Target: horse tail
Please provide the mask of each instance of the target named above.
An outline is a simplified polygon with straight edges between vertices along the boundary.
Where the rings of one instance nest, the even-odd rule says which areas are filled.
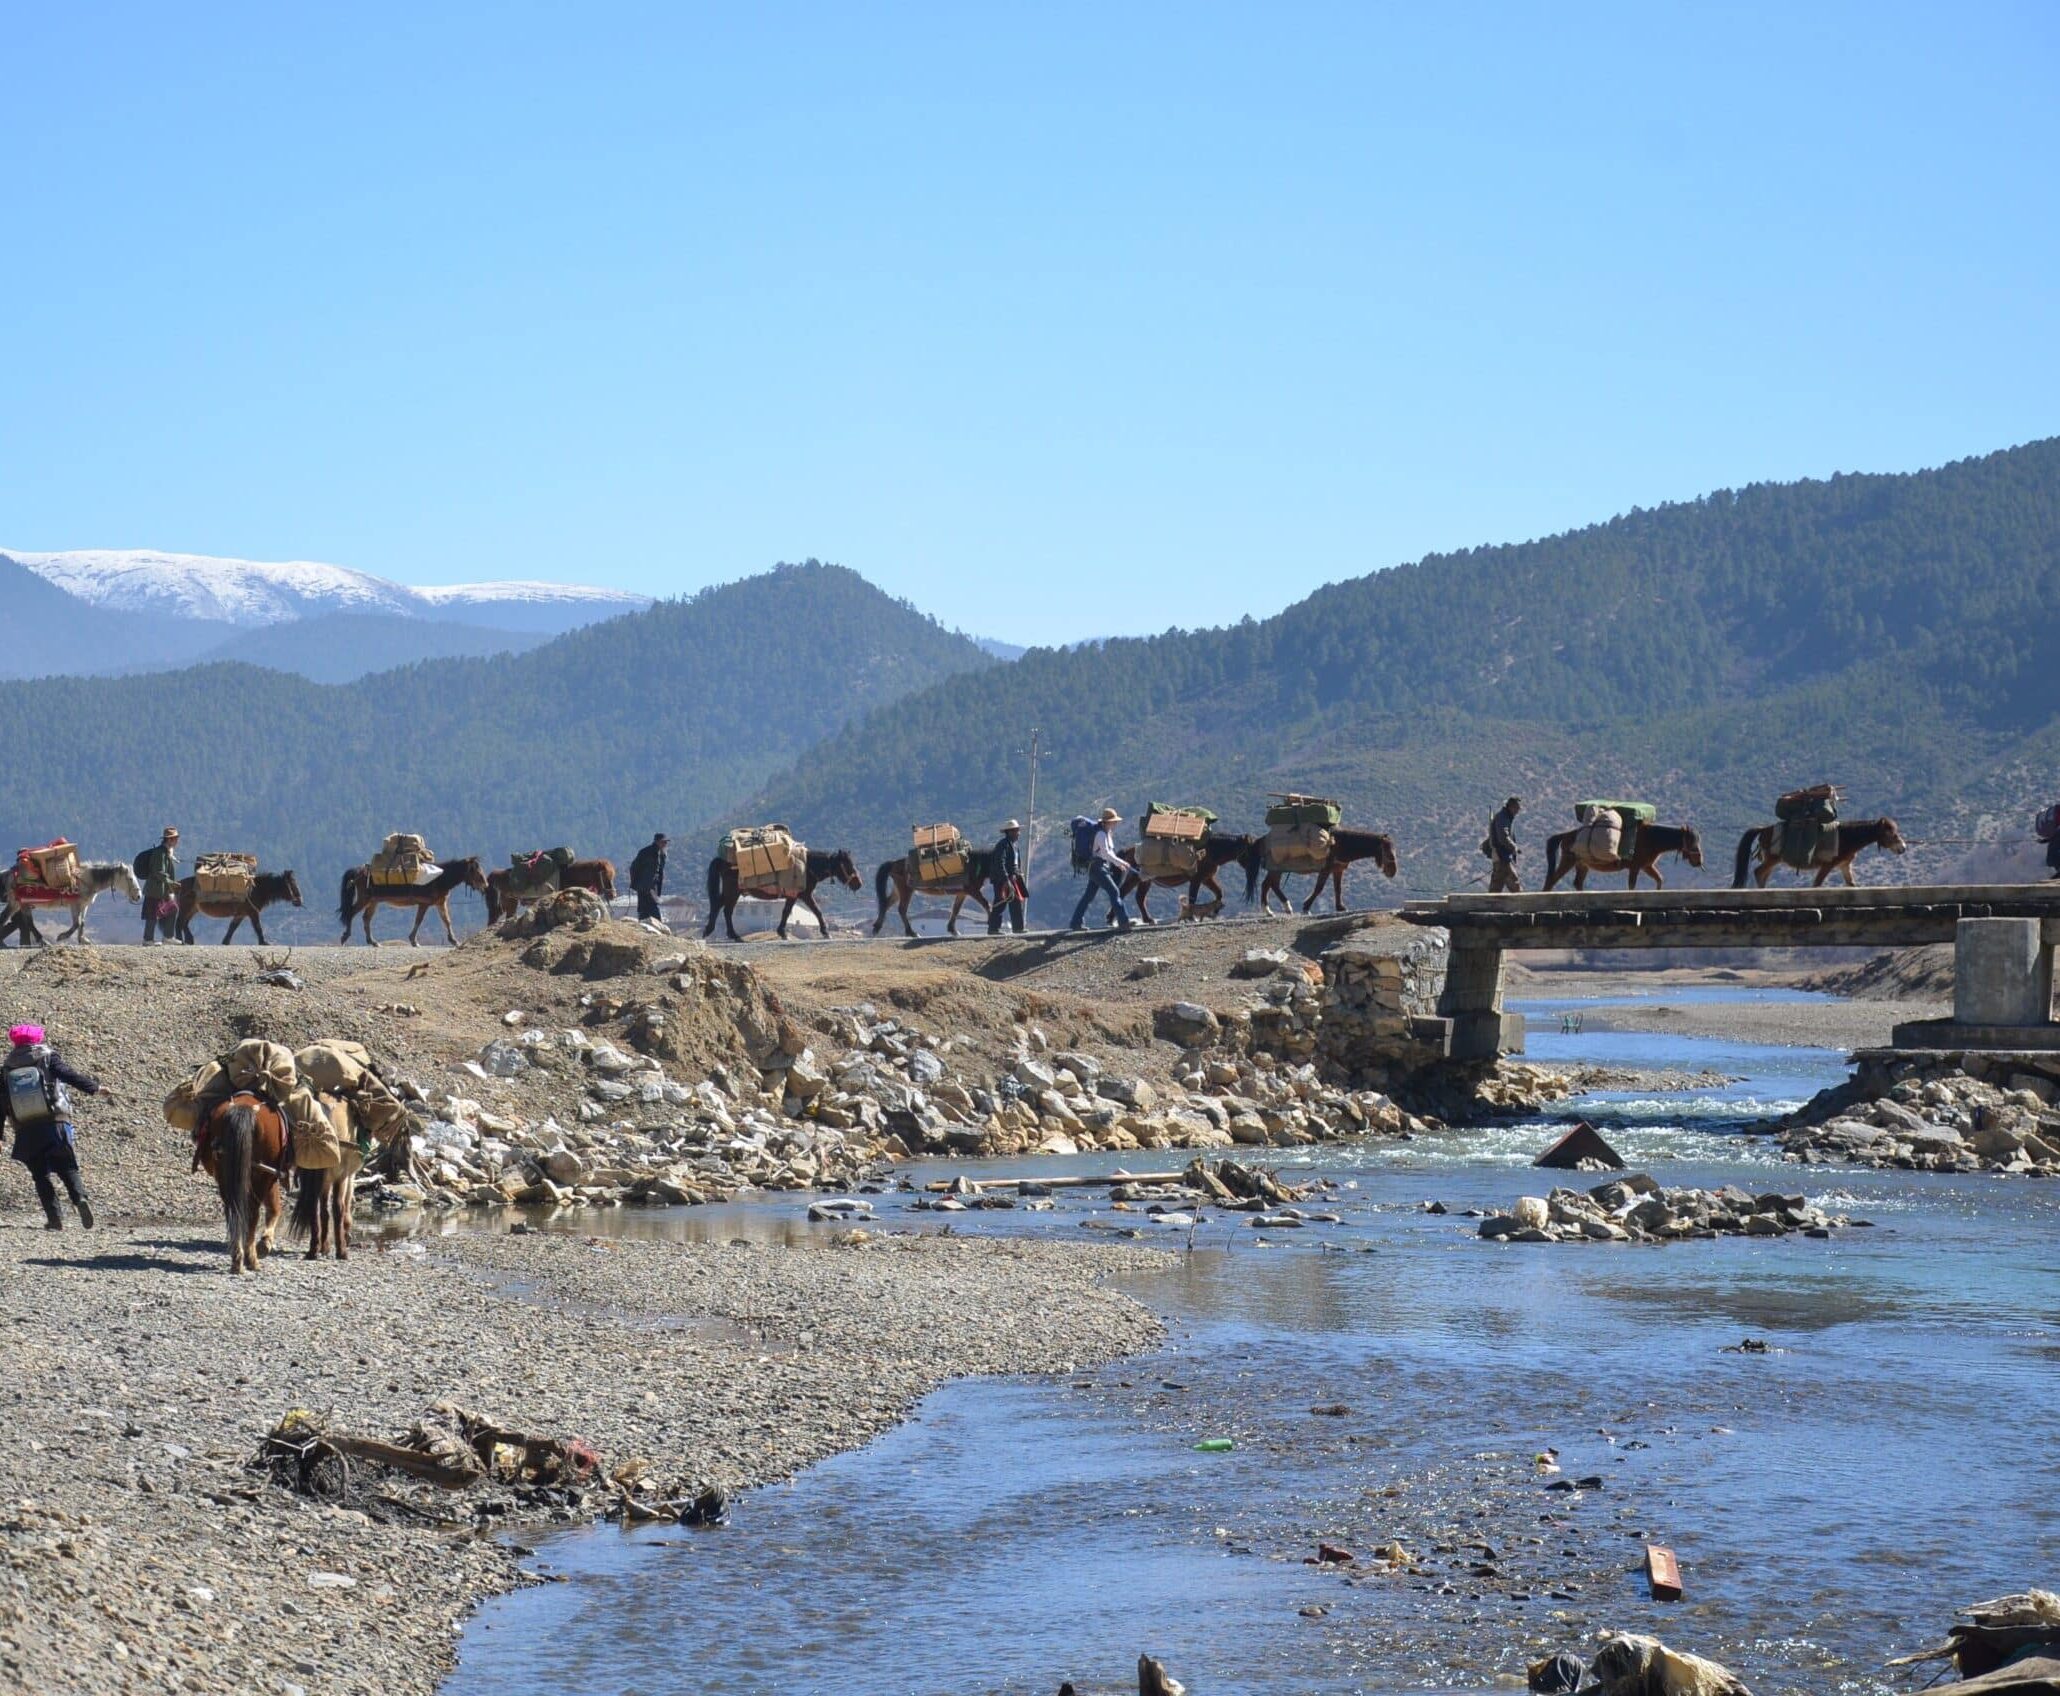
[[[239,1102],[222,1109],[213,1138],[217,1184],[224,1208],[232,1253],[248,1239],[253,1223],[254,1200],[253,1196],[258,1126],[256,1108]]]
[[[357,904],[355,899],[357,872],[354,868],[345,870],[342,876],[339,903],[339,919],[347,928],[354,914]]]
[[[291,1218],[288,1227],[290,1238],[295,1241],[311,1241],[315,1236],[327,1183],[324,1173],[302,1169],[300,1174]]]
[[[1740,840],[1735,859],[1733,888],[1744,888],[1747,882],[1753,848],[1761,835],[1763,827],[1754,827],[1747,830]]]
[[[706,896],[712,912],[723,895],[723,873],[727,863],[719,856],[710,860],[706,874]]]
[[[890,859],[881,863],[876,872],[874,883],[876,896],[880,903],[883,913],[889,900],[889,886],[898,862]]]
[[[1546,843],[1546,887],[1550,887],[1559,875],[1561,855],[1570,842],[1569,833],[1561,833],[1548,836]]]
[[[1259,840],[1255,838],[1248,840],[1239,856],[1247,879],[1243,898],[1248,907],[1256,898],[1263,867],[1264,856]]]

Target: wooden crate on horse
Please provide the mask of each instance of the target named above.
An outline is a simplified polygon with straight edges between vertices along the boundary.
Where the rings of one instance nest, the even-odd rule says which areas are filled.
[[[20,905],[30,905],[70,898],[80,892],[82,874],[76,846],[62,837],[39,847],[18,849],[12,898]]]
[[[196,894],[204,901],[241,901],[248,897],[255,885],[258,871],[258,857],[254,854],[223,852],[208,852],[197,856],[194,874]]]
[[[956,882],[964,876],[968,865],[967,842],[962,832],[954,825],[947,822],[925,826],[912,826],[912,847],[909,860],[913,880],[920,886],[927,887]]]
[[[1208,809],[1174,807],[1153,801],[1142,821],[1140,839],[1134,854],[1139,871],[1147,877],[1194,877],[1202,867],[1202,844],[1206,841],[1217,815]]]
[[[743,888],[780,887],[783,879],[790,879],[806,852],[783,824],[772,824],[756,827],[739,827],[721,838],[720,852],[736,871],[739,884]]]
[[[409,888],[428,884],[441,874],[442,868],[433,861],[424,837],[416,833],[395,832],[385,838],[380,851],[369,863],[367,870],[372,885],[381,888]]]

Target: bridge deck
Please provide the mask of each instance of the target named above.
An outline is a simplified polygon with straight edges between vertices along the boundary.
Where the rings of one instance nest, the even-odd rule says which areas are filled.
[[[1655,947],[1909,946],[1952,941],[1960,918],[2039,918],[2046,943],[2060,946],[2060,880],[2042,884],[1965,886],[1786,887],[1775,889],[1597,889],[1504,895],[1464,894],[1405,904],[1398,915],[1409,922],[1448,928],[1456,944],[1514,949]]]

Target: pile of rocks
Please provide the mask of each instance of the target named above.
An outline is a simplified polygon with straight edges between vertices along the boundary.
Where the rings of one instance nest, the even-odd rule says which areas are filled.
[[[1802,1163],[1833,1162],[1934,1171],[2060,1176],[2060,1059],[1944,1054],[1935,1056],[1878,1052],[1862,1056],[1854,1079],[1821,1094],[1780,1127],[1786,1158]]]
[[[1083,1052],[1054,1051],[1037,1027],[1025,1027],[1020,1058],[1002,1076],[968,1084],[953,1074],[953,1045],[863,1004],[830,1010],[842,1051],[830,1058],[792,1032],[773,1042],[756,1065],[715,1063],[693,1084],[670,1074],[661,1059],[580,1029],[512,1028],[455,1069],[459,1080],[445,1088],[409,1087],[421,1123],[404,1176],[368,1179],[365,1199],[381,1206],[677,1204],[725,1199],[740,1189],[850,1189],[892,1161],[926,1155],[993,1156],[1245,1146],[1284,1147],[1365,1135],[1408,1136],[1422,1124],[1380,1093],[1326,1087],[1310,1065],[1287,1065],[1266,1055],[1183,1054],[1171,1089],[1113,1071]],[[535,1112],[536,1097],[563,1103],[571,1086],[577,1107]],[[631,1032],[650,1042],[650,1019],[631,1016]]]
[[[1712,1191],[1692,1188],[1665,1189],[1646,1174],[1630,1174],[1585,1191],[1558,1188],[1545,1197],[1521,1196],[1510,1213],[1482,1219],[1477,1235],[1484,1239],[1531,1243],[1580,1241],[1656,1243],[1728,1235],[1781,1237],[1799,1231],[1814,1238],[1827,1238],[1832,1228],[1855,1223],[1842,1216],[1827,1215],[1799,1195],[1764,1194],[1756,1197],[1733,1185]]]

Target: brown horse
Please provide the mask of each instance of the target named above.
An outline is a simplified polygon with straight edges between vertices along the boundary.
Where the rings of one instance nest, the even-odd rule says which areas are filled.
[[[516,866],[488,873],[484,890],[489,924],[513,916],[563,888],[587,888],[607,902],[616,899],[614,862],[600,858],[573,861],[562,867],[548,861],[538,874],[518,873]]]
[[[1388,879],[1398,876],[1398,860],[1392,839],[1388,834],[1336,828],[1333,832],[1330,853],[1301,909],[1306,915],[1313,907],[1327,881],[1334,889],[1335,911],[1343,912],[1342,882],[1346,869],[1362,860],[1372,859]],[[1261,913],[1270,911],[1270,897],[1280,895],[1284,912],[1293,912],[1293,904],[1281,885],[1286,872],[1268,869],[1260,891]]]
[[[1200,906],[1200,891],[1206,886],[1213,894],[1212,912],[1220,909],[1227,897],[1216,875],[1225,865],[1236,864],[1246,873],[1245,902],[1251,904],[1263,866],[1263,838],[1246,835],[1211,835],[1199,843],[1200,863],[1195,874],[1169,873],[1146,877],[1136,869],[1136,846],[1120,851],[1119,857],[1133,868],[1121,885],[1121,895],[1135,898],[1139,914],[1146,924],[1156,924],[1147,907],[1150,889],[1187,886],[1186,907],[1191,913]]]
[[[1574,889],[1584,889],[1589,872],[1601,874],[1628,871],[1628,888],[1636,888],[1641,875],[1649,876],[1655,888],[1665,887],[1655,862],[1668,852],[1682,857],[1691,868],[1699,868],[1704,864],[1699,839],[1694,827],[1671,827],[1654,824],[1637,828],[1632,857],[1593,861],[1579,859],[1573,851],[1584,826],[1547,837],[1547,873],[1544,888],[1548,892],[1571,870]]]
[[[720,854],[709,862],[706,884],[709,912],[703,936],[711,935],[719,918],[724,923],[730,941],[741,941],[732,921],[737,900],[747,898],[784,902],[778,929],[779,937],[786,939],[788,922],[796,903],[805,905],[817,920],[825,937],[829,932],[829,923],[814,899],[814,890],[825,880],[839,881],[855,892],[864,886],[849,850],[841,848],[835,851],[805,850],[804,887],[796,894],[765,886],[740,886],[735,868]]]
[[[283,901],[295,908],[302,907],[302,894],[293,870],[258,874],[248,895],[239,899],[199,896],[196,877],[189,876],[175,885],[178,904],[177,933],[180,941],[190,945],[196,941],[190,925],[196,915],[230,920],[222,941],[227,946],[246,919],[251,925],[259,946],[266,944],[260,917],[262,911]]]
[[[977,902],[983,913],[991,913],[992,907],[984,889],[994,878],[995,849],[967,848],[965,869],[957,878],[923,885],[912,880],[907,855],[884,862],[876,871],[874,883],[879,908],[872,934],[879,935],[891,905],[898,913],[907,936],[916,936],[907,911],[913,896],[950,897],[952,904],[946,927],[949,934],[956,936],[956,922],[967,899]]]
[[[377,947],[371,933],[371,916],[381,906],[414,907],[417,915],[408,937],[409,946],[419,946],[418,934],[425,916],[434,909],[445,924],[448,942],[456,944],[447,904],[452,893],[462,886],[484,895],[487,888],[486,876],[477,857],[469,857],[444,863],[438,876],[427,884],[412,886],[374,885],[368,866],[347,869],[342,878],[339,912],[343,927],[341,943],[349,943],[352,918],[361,916],[365,943]]]
[[[254,1094],[240,1091],[215,1108],[206,1119],[195,1157],[214,1177],[225,1213],[232,1274],[257,1271],[260,1257],[273,1251],[283,1208],[281,1181],[291,1169],[290,1144],[285,1118],[278,1110]]]
[[[1909,847],[1891,818],[1841,822],[1826,828],[1813,861],[1816,871],[1813,886],[1821,887],[1834,872],[1842,873],[1845,886],[1855,886],[1851,862],[1864,848],[1879,847],[1900,857]],[[1758,887],[1765,888],[1775,870],[1783,864],[1780,851],[1783,826],[1776,824],[1750,828],[1739,841],[1734,872],[1734,888],[1744,888],[1755,852],[1760,860],[1754,876]]]

